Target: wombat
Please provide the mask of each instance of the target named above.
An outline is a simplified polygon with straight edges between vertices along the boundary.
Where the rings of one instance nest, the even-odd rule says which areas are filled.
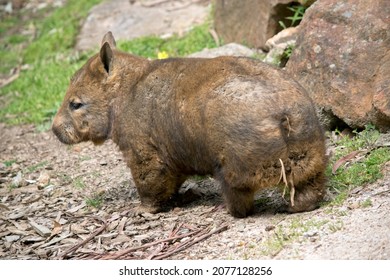
[[[110,138],[119,147],[131,172],[141,200],[140,210],[155,213],[162,210],[175,195],[186,178],[193,175],[212,175],[220,185],[228,211],[235,217],[245,217],[254,211],[254,193],[261,189],[283,184],[291,190],[291,197],[287,210],[293,212],[314,210],[324,195],[325,139],[312,102],[305,90],[289,77],[283,71],[254,59],[241,57],[219,57],[210,59],[194,58],[172,58],[161,60],[150,60],[118,51],[112,33],[108,32],[103,38],[100,53],[92,56],[84,66],[73,75],[62,105],[54,119],[52,129],[62,143],[71,144],[87,141],[99,144]]]

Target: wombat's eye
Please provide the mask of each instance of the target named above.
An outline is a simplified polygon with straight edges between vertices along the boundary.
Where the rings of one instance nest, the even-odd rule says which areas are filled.
[[[76,110],[80,108],[84,105],[83,103],[75,102],[71,101],[69,105],[71,110]]]

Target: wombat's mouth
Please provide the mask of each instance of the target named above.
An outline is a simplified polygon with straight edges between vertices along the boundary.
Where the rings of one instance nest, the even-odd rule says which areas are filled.
[[[59,140],[61,142],[68,145],[76,144],[81,142],[80,138],[75,136],[74,134],[69,132],[69,130],[68,130],[62,126],[57,126],[53,125],[52,128],[53,133],[54,133]]]

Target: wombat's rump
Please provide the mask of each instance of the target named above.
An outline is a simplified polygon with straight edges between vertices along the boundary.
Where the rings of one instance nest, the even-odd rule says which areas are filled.
[[[73,77],[63,103],[53,122],[53,131],[62,142],[69,144],[90,140],[97,144],[111,138],[120,148],[131,171],[140,196],[143,207],[146,211],[156,212],[177,193],[178,189],[188,176],[211,174],[220,184],[229,212],[235,217],[245,217],[253,211],[253,197],[257,190],[282,183],[287,185],[293,193],[289,208],[290,212],[313,210],[324,196],[324,171],[326,163],[324,137],[311,100],[303,89],[282,71],[253,59],[245,58],[221,57],[210,59],[182,58],[151,61],[118,51],[111,33],[107,33],[103,39],[100,53],[92,57]]]

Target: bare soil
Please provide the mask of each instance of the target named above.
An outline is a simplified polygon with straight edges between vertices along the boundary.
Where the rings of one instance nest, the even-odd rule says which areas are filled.
[[[103,259],[262,259],[390,259],[390,162],[383,167],[384,178],[376,183],[353,189],[342,204],[336,206],[328,204],[312,212],[293,214],[278,213],[277,209],[284,203],[279,190],[270,190],[259,195],[256,202],[256,214],[244,219],[237,219],[230,216],[224,207],[217,184],[210,178],[195,178],[188,181],[182,186],[182,195],[176,199],[176,206],[164,213],[135,215],[133,210],[140,202],[129,171],[115,145],[109,141],[100,146],[84,143],[69,147],[60,143],[51,132],[38,132],[34,126],[7,126],[0,123],[0,259]]]

